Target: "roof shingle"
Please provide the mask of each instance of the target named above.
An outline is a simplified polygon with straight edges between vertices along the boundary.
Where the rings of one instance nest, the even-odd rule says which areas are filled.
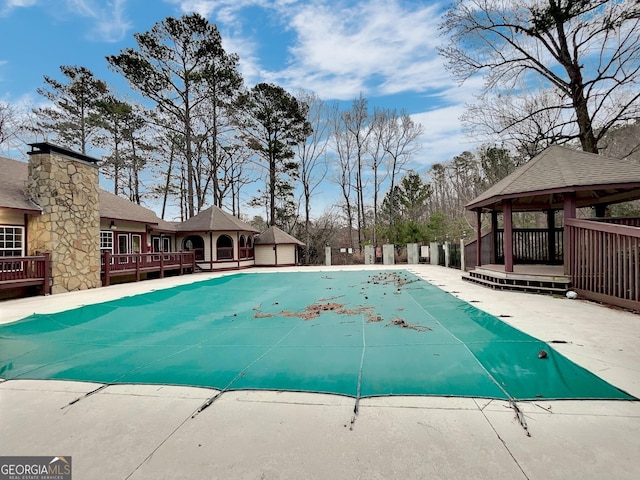
[[[543,192],[573,192],[591,187],[595,190],[611,190],[617,185],[640,184],[640,166],[633,161],[613,158],[560,146],[551,146],[477,197],[465,206],[468,210],[485,206],[507,198],[518,198],[522,196],[532,197]]]
[[[41,211],[40,207],[28,199],[26,192],[26,184],[28,172],[28,167],[27,163],[0,157],[0,170],[2,174],[0,177],[0,207],[17,209],[29,212],[37,213]]]
[[[280,244],[278,245],[292,244],[297,245],[304,246],[305,244],[294,237],[286,233],[277,227],[275,226],[271,226],[266,230],[256,237],[255,241],[255,245],[273,245]]]
[[[232,231],[259,232],[256,228],[242,221],[236,217],[224,211],[216,206],[212,206],[182,223],[177,225],[177,231],[185,232]]]

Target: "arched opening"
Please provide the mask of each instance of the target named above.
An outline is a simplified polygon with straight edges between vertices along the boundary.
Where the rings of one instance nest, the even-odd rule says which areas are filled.
[[[198,235],[190,235],[183,240],[183,251],[194,251],[196,260],[204,260],[204,241],[202,237]]]
[[[231,237],[227,235],[221,235],[216,242],[216,257],[218,261],[225,260],[233,260],[233,241]]]
[[[243,259],[247,258],[247,252],[245,240],[245,236],[241,235],[239,239],[239,259]]]
[[[246,250],[247,248],[247,258],[254,258],[253,238],[254,237],[249,236],[247,239]]]

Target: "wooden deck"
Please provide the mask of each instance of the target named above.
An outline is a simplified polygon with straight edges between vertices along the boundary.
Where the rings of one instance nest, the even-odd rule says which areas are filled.
[[[514,272],[506,272],[504,265],[487,264],[469,271],[469,276],[462,277],[465,280],[492,288],[497,289],[511,290],[535,293],[564,294],[569,289],[571,282],[571,277],[564,274],[564,267],[560,265],[514,265]]]
[[[187,273],[194,273],[196,270],[196,265],[194,252],[175,252],[132,254],[111,254],[109,251],[102,254],[102,280],[103,286],[110,286],[112,278],[119,277],[130,277],[136,281],[140,281],[143,274],[154,273],[158,273],[160,278],[164,277],[165,273],[170,272],[175,272],[180,275]]]
[[[18,257],[0,257],[0,289],[16,289],[35,286],[40,288],[41,295],[46,295],[50,294],[50,281],[51,275],[50,268],[50,254],[46,253],[40,256]]]

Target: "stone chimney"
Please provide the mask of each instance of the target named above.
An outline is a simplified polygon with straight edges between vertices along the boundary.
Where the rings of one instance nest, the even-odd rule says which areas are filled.
[[[51,263],[52,294],[92,288],[101,286],[99,239],[100,225],[99,202],[99,180],[97,160],[88,156],[47,143],[34,143],[29,153],[28,180],[27,190],[32,200],[42,208],[42,214],[30,218],[27,229],[28,255],[34,255],[49,251]]]

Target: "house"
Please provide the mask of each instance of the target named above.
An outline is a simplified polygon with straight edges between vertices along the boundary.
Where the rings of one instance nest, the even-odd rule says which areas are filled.
[[[24,295],[36,287],[43,293],[55,293],[93,288],[119,281],[130,281],[168,274],[181,274],[201,270],[224,270],[254,267],[254,235],[259,231],[215,206],[182,223],[167,222],[148,209],[99,188],[98,159],[47,143],[34,143],[27,163],[0,157],[0,298]]]
[[[266,230],[255,238],[255,266],[288,266],[298,264],[299,254],[299,247],[303,247],[305,244],[282,230],[275,226],[271,226]]]

